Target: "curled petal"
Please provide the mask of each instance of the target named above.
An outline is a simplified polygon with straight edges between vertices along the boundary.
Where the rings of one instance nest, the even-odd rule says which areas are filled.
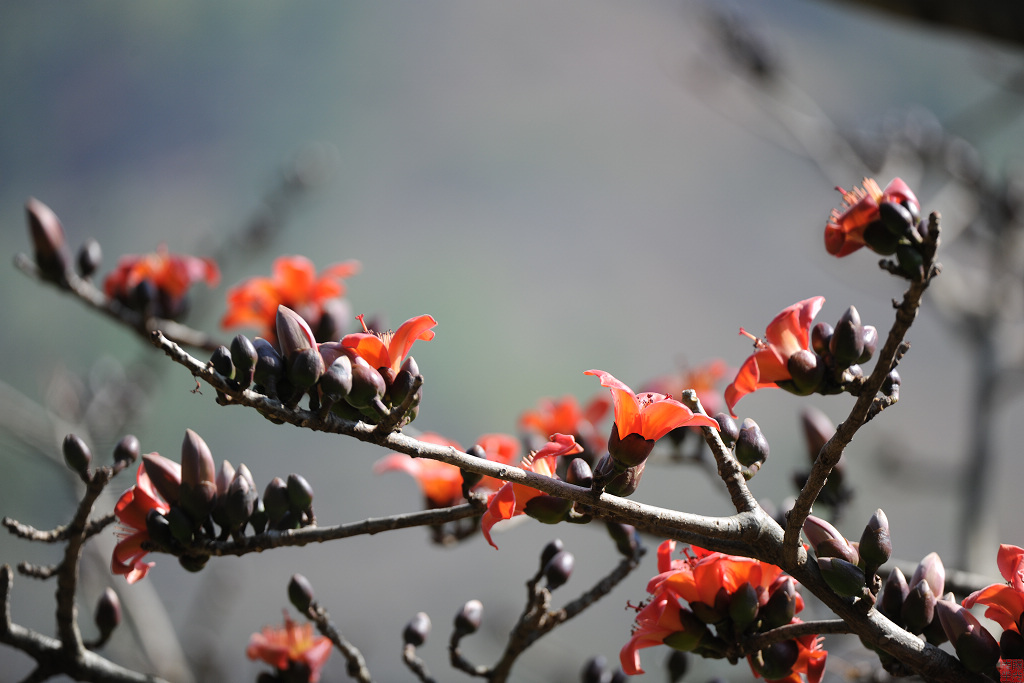
[[[1001,574],[1011,585],[1016,592],[1024,592],[1024,549],[1012,545],[1002,544],[997,555],[997,565]]]
[[[617,427],[620,439],[632,433],[641,433],[640,416],[640,405],[635,393],[626,385],[609,373],[600,370],[592,369],[583,374],[596,376],[599,380],[601,385],[611,389],[613,408]]]
[[[501,520],[510,519],[516,514],[516,497],[511,483],[507,482],[504,486],[491,496],[488,502],[487,509],[481,517],[481,529],[486,540],[493,548],[498,549],[491,537],[490,531],[494,524]]]
[[[376,335],[369,333],[352,333],[345,336],[341,341],[342,346],[353,350],[366,361],[372,368],[377,369],[384,367],[392,367],[392,360],[387,347]]]
[[[388,350],[391,360],[390,367],[397,372],[408,354],[415,341],[420,340],[427,341],[433,339],[436,334],[431,330],[438,323],[431,315],[420,315],[405,322],[397,329],[388,345]]]

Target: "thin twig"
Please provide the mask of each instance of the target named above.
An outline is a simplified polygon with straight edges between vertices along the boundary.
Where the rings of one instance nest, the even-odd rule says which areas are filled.
[[[306,611],[306,616],[316,623],[318,630],[331,641],[347,660],[348,664],[347,670],[349,675],[361,683],[372,683],[372,677],[367,667],[365,659],[359,650],[346,639],[332,622],[330,616],[325,608],[313,601]]]

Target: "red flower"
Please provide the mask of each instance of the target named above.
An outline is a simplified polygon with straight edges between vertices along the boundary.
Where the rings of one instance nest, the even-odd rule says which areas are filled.
[[[195,282],[204,281],[211,287],[218,286],[220,275],[218,267],[212,260],[188,255],[170,254],[165,245],[160,245],[156,253],[122,256],[116,267],[104,280],[104,290],[107,296],[127,304],[139,283],[150,281],[165,301],[154,302],[160,307],[155,313],[163,317],[173,318],[182,312],[182,302],[188,290]]]
[[[659,574],[649,581],[647,590],[651,593],[668,592],[690,603],[697,602],[714,607],[716,595],[722,588],[731,595],[746,583],[754,587],[761,605],[767,603],[771,588],[782,573],[780,567],[749,558],[708,551],[691,545],[687,560],[671,560],[671,554],[675,546],[675,541],[665,541],[658,548]]]
[[[546,494],[536,489],[519,483],[505,482],[503,486],[489,498],[487,509],[481,517],[481,527],[486,540],[496,549],[498,548],[491,538],[490,531],[494,524],[501,520],[524,514],[526,505],[530,500]],[[525,457],[519,466],[523,469],[555,479],[556,458],[563,455],[572,455],[582,452],[582,448],[571,435],[553,434],[549,442],[540,450]]]
[[[789,358],[798,351],[810,349],[810,331],[813,320],[825,301],[824,297],[818,296],[795,303],[783,310],[769,323],[764,340],[754,338],[758,350],[745,361],[733,382],[725,390],[726,405],[734,418],[734,406],[744,396],[758,389],[776,386],[778,382],[793,379],[788,367]],[[741,328],[739,333],[752,337],[745,329]]]
[[[717,388],[729,370],[725,362],[719,359],[715,359],[699,366],[674,374],[662,376],[648,383],[645,389],[649,391],[664,394],[668,396],[680,394],[685,390],[690,389],[695,391],[706,413],[713,415],[721,410],[721,398]]]
[[[797,658],[791,668],[791,673],[783,678],[767,679],[769,683],[804,683],[801,674],[806,675],[807,683],[820,683],[823,677],[827,658],[827,652],[823,647],[823,638],[813,634],[791,640],[796,644],[798,653]],[[755,666],[751,655],[747,657],[755,677],[760,678],[760,674]],[[794,618],[791,623],[802,623],[800,619]]]
[[[377,335],[369,332],[348,334],[341,341],[342,347],[352,349],[375,369],[390,368],[397,373],[415,341],[420,340],[428,341],[434,338],[435,334],[432,329],[437,323],[431,315],[421,315],[405,321],[396,331]]]
[[[645,648],[663,644],[666,637],[684,630],[681,615],[682,609],[677,601],[667,593],[657,595],[637,613],[635,626],[631,638],[620,652],[620,664],[623,672],[628,675],[637,675],[645,673],[640,664],[639,650]]]
[[[602,386],[611,390],[615,421],[619,438],[624,439],[631,434],[637,434],[646,440],[656,441],[673,429],[682,426],[706,426],[718,429],[718,423],[705,415],[696,415],[680,402],[661,394],[648,392],[637,395],[626,385],[607,372],[596,370],[588,370],[584,374],[598,377]]]
[[[357,273],[360,267],[359,262],[352,260],[330,266],[317,276],[313,262],[302,256],[282,256],[274,261],[272,277],[254,277],[234,286],[227,294],[228,311],[221,321],[222,327],[255,326],[260,328],[262,336],[272,341],[276,340],[275,323],[278,306],[283,305],[295,311],[315,329],[319,326],[325,302],[344,296],[345,290],[343,280]]]
[[[169,506],[159,494],[145,470],[144,466],[141,462],[137,471],[137,484],[122,494],[115,506],[114,512],[121,528],[115,532],[120,538],[113,551],[111,569],[113,573],[125,576],[128,583],[133,583],[145,577],[149,569],[156,563],[146,563],[141,560],[148,552],[141,547],[143,543],[150,540],[146,522],[149,512],[155,509],[164,514],[169,510]],[[154,453],[146,457],[160,459],[169,473],[176,474],[180,484],[180,465]]]
[[[539,401],[536,409],[526,411],[519,417],[519,428],[546,440],[549,434],[560,433],[576,435],[594,451],[603,451],[607,445],[603,436],[597,432],[596,426],[604,417],[610,407],[610,403],[607,396],[602,394],[591,400],[582,410],[574,396],[567,395],[559,399],[544,398]]]
[[[988,606],[984,616],[1000,624],[1004,630],[1011,630],[1021,632],[1021,618],[1024,613],[1024,549],[1016,546],[1002,544],[997,555],[997,566],[1008,584],[993,584],[973,593],[963,600],[962,605],[966,608],[972,608],[977,602]]]
[[[855,187],[850,192],[837,187],[843,196],[844,206],[842,210],[833,209],[825,230],[825,245],[829,253],[838,257],[846,256],[865,245],[864,233],[869,224],[879,219],[879,204],[888,201],[896,203],[907,202],[911,204],[919,211],[919,204],[917,198],[904,181],[895,177],[882,191],[874,179],[864,178],[863,189]]]
[[[300,626],[291,620],[286,612],[284,616],[284,624],[281,628],[265,627],[261,633],[252,634],[246,652],[247,656],[254,660],[258,659],[266,662],[280,671],[285,672],[294,664],[303,665],[308,671],[308,683],[315,683],[319,681],[321,670],[332,652],[332,643],[327,637],[321,636],[314,637],[312,624],[308,623]]]

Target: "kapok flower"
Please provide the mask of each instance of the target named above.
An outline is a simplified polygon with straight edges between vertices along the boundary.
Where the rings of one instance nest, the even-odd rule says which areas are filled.
[[[143,549],[142,544],[150,539],[146,521],[151,509],[166,513],[170,506],[160,495],[145,470],[144,464],[140,463],[137,472],[137,484],[124,492],[116,503],[114,511],[120,527],[115,533],[120,539],[114,548],[111,565],[111,569],[114,574],[124,575],[129,585],[145,577],[149,570],[155,563],[142,562],[142,558],[147,554],[147,550]],[[180,465],[154,453],[147,458],[158,458],[168,473],[172,476],[177,472],[177,480],[180,485]]]
[[[644,674],[640,661],[639,650],[645,648],[663,644],[666,638],[676,633],[684,631],[684,625],[681,618],[682,608],[675,598],[666,593],[655,595],[648,604],[638,611],[632,636],[620,652],[620,664],[623,672],[628,675]]]
[[[709,551],[691,545],[686,560],[670,560],[676,543],[670,540],[662,543],[658,551],[658,568],[660,573],[649,581],[647,590],[651,593],[668,592],[690,603],[698,602],[713,608],[718,591],[723,590],[730,595],[748,583],[756,590],[759,604],[766,604],[770,595],[770,589],[783,572],[779,567],[750,558]],[[802,600],[798,600],[798,606],[802,607]]]
[[[317,276],[314,264],[304,256],[283,256],[276,259],[272,267],[273,273],[271,277],[253,277],[230,289],[227,295],[227,311],[221,322],[222,327],[254,326],[261,329],[261,335],[273,342],[276,338],[275,325],[278,306],[283,305],[295,311],[315,329],[319,327],[325,304],[332,300],[341,298],[345,292],[344,279],[350,277],[359,271],[360,265],[358,261],[350,260],[330,266]]]
[[[902,179],[896,177],[882,191],[875,180],[868,178],[863,179],[863,188],[854,187],[850,192],[836,186],[836,189],[842,193],[844,206],[841,210],[833,209],[825,230],[825,244],[828,252],[837,257],[842,257],[854,252],[866,244],[864,234],[866,228],[880,217],[879,206],[882,202],[907,203],[914,207],[915,213],[919,211],[919,202],[914,194]]]
[[[607,444],[603,436],[598,433],[596,426],[604,417],[611,405],[607,395],[602,394],[595,397],[581,409],[575,397],[568,395],[558,399],[543,398],[538,403],[536,409],[525,411],[519,418],[520,429],[533,435],[537,435],[542,439],[547,439],[548,435],[556,433],[572,434],[578,437],[595,452],[604,450]]]
[[[744,396],[758,389],[779,386],[777,383],[793,379],[788,364],[790,357],[799,351],[810,349],[810,331],[814,318],[824,304],[824,297],[817,296],[796,303],[783,310],[768,325],[764,339],[758,339],[742,328],[739,333],[754,339],[757,350],[743,363],[734,380],[725,390],[725,400],[730,413],[735,418],[734,406]]]
[[[156,253],[122,256],[115,268],[104,281],[104,291],[109,298],[116,299],[127,305],[131,304],[135,290],[143,282],[151,282],[159,296],[157,301],[151,302],[157,307],[153,313],[161,317],[174,318],[183,313],[183,300],[191,285],[204,280],[210,288],[219,284],[220,274],[217,264],[210,259],[186,255],[170,254],[165,245],[160,245]]]
[[[298,626],[285,611],[283,627],[278,628],[267,626],[260,632],[252,635],[246,651],[248,658],[255,660],[262,660],[282,672],[287,671],[295,665],[299,665],[308,670],[308,683],[317,683],[320,677],[320,673],[331,653],[333,645],[329,638],[322,636],[313,637],[313,625],[309,623]]]
[[[720,359],[715,359],[698,366],[689,368],[684,371],[658,377],[647,384],[644,389],[670,396],[679,394],[686,389],[694,390],[703,407],[708,414],[715,414],[721,410],[721,398],[718,387],[729,371],[727,364]]]
[[[367,331],[362,316],[357,316],[364,326],[364,332],[348,334],[340,340],[342,347],[351,349],[364,359],[373,369],[390,368],[397,374],[415,341],[420,340],[428,341],[434,338],[435,334],[432,329],[438,323],[431,315],[420,315],[406,321],[393,332],[386,332],[379,335]]]
[[[1004,630],[1011,630],[1021,633],[1021,623],[1024,612],[1024,549],[1013,545],[1001,544],[997,556],[997,565],[1001,574],[1006,580],[1008,584],[993,584],[973,593],[963,600],[962,605],[969,609],[978,603],[988,606],[984,616],[1000,624]]]
[[[704,415],[696,415],[680,402],[662,394],[647,392],[637,395],[627,386],[609,373],[599,370],[588,370],[583,374],[597,376],[602,386],[611,390],[615,421],[609,442],[609,451],[617,467],[622,469],[636,466],[644,462],[652,450],[655,442],[670,431],[680,426],[713,427],[716,431],[719,427],[716,421]]]
[[[525,507],[533,499],[547,494],[524,484],[505,482],[503,486],[489,498],[487,508],[481,518],[481,528],[488,543],[497,549],[497,545],[492,540],[490,530],[497,521],[508,519],[525,513]],[[565,455],[572,455],[582,452],[582,448],[571,435],[553,434],[549,442],[537,452],[527,455],[519,465],[522,469],[555,479],[556,458]]]

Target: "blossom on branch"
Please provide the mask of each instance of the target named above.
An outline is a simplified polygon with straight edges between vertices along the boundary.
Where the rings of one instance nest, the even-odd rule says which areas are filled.
[[[894,178],[882,191],[874,179],[866,178],[862,182],[863,188],[855,187],[849,192],[837,186],[843,197],[844,206],[841,210],[833,209],[824,234],[826,248],[829,253],[837,257],[843,257],[867,245],[880,253],[892,254],[899,236],[892,233],[881,221],[880,204],[887,202],[902,206],[913,217],[920,213],[919,202],[914,194],[902,179]]]
[[[608,396],[602,394],[595,397],[582,407],[574,396],[567,395],[557,399],[545,398],[540,399],[535,409],[524,411],[519,417],[519,427],[522,431],[545,440],[551,434],[557,433],[572,434],[588,449],[595,453],[603,451],[607,445],[606,440],[597,430],[597,426],[604,417],[611,405]]]
[[[817,296],[796,303],[784,309],[768,325],[764,339],[758,339],[740,327],[740,333],[754,339],[757,350],[743,363],[734,380],[725,390],[725,400],[730,413],[735,418],[734,406],[742,397],[761,388],[778,387],[780,382],[792,381],[793,377],[790,367],[790,359],[804,351],[810,352],[810,333],[812,322],[824,303],[824,297]]]
[[[114,548],[111,565],[112,573],[125,576],[129,585],[145,577],[149,570],[155,563],[146,563],[141,561],[148,551],[143,548],[143,543],[151,541],[146,519],[153,510],[163,514],[171,508],[160,494],[147,472],[145,462],[139,464],[137,472],[137,483],[122,494],[115,505],[114,512],[120,527],[115,533],[120,539]],[[157,463],[169,476],[170,484],[174,483],[175,473],[180,486],[180,465],[155,453],[144,456]]]
[[[481,528],[488,543],[497,549],[497,545],[492,540],[490,530],[496,522],[534,511],[527,510],[527,506],[536,499],[553,500],[565,504],[561,512],[563,516],[571,505],[571,501],[562,501],[524,484],[507,482],[489,498],[487,508],[481,518]],[[555,479],[556,460],[559,456],[576,454],[582,452],[582,448],[571,435],[553,434],[549,442],[539,450],[526,456],[519,464],[519,468]],[[542,513],[536,513],[544,521],[548,521]]]
[[[191,285],[204,280],[210,288],[219,284],[220,274],[217,264],[210,259],[186,255],[170,254],[165,245],[160,245],[156,253],[122,256],[115,268],[104,281],[104,291],[107,297],[118,300],[130,308],[137,310],[146,310],[153,315],[170,319],[179,318],[185,311],[185,297]]]
[[[397,374],[416,340],[428,341],[434,338],[435,334],[431,329],[438,324],[431,315],[420,315],[405,321],[396,331],[375,334],[366,330],[364,322],[364,332],[348,334],[341,341],[341,347],[352,350],[365,360],[373,369],[389,368]],[[363,316],[357,318],[362,322]]]
[[[343,280],[359,272],[360,265],[358,261],[352,260],[330,266],[318,275],[312,262],[304,256],[282,256],[275,260],[272,267],[273,273],[271,277],[253,277],[230,289],[227,295],[227,311],[221,322],[222,327],[254,326],[261,330],[260,334],[272,342],[276,339],[275,324],[278,306],[283,305],[297,312],[313,329],[320,330],[325,309],[330,302],[342,299],[346,289]]]
[[[284,612],[284,625],[278,628],[267,626],[260,632],[252,635],[246,651],[247,656],[253,660],[261,660],[276,668],[280,673],[288,672],[287,681],[299,680],[317,683],[320,678],[320,673],[331,653],[333,644],[327,637],[321,636],[313,637],[313,624],[307,623],[299,626]]]
[[[1021,632],[1022,613],[1024,615],[1024,549],[1013,545],[1001,544],[997,556],[997,565],[1007,584],[992,584],[969,595],[962,603],[963,607],[970,608],[979,603],[987,606],[984,616],[1000,624],[1004,630]]]
[[[718,423],[705,415],[696,415],[688,408],[678,401],[662,394],[651,392],[636,394],[626,385],[607,372],[599,370],[588,370],[583,374],[597,376],[602,386],[610,388],[615,420],[611,433],[608,446],[610,454],[617,468],[621,470],[642,464],[649,455],[656,441],[672,430],[682,426],[711,427],[718,430]]]

